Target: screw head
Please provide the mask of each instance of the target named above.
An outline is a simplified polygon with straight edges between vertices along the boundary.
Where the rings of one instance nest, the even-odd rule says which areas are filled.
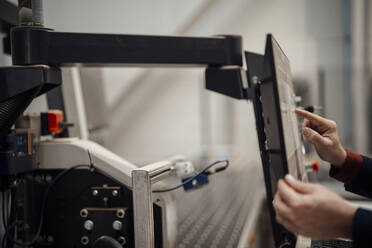
[[[121,236],[118,238],[118,242],[122,245],[125,245],[126,244],[126,240],[125,237]]]
[[[118,196],[118,191],[117,190],[113,190],[112,193],[112,194],[114,197]]]
[[[88,210],[86,209],[82,209],[80,212],[80,216],[84,218],[86,218],[88,215]]]
[[[99,192],[97,191],[99,190],[93,190],[92,193],[93,196],[97,196]]]
[[[120,210],[117,210],[116,214],[118,218],[124,218],[125,214],[125,211],[122,209],[118,209]]]
[[[89,242],[89,238],[87,236],[83,236],[82,238],[81,236],[81,242],[83,245],[87,245]]]
[[[47,236],[47,240],[49,243],[53,243],[54,241],[54,237],[50,235]]]
[[[47,175],[45,178],[46,182],[50,183],[52,180],[52,176],[51,175]]]
[[[84,228],[88,231],[89,231],[93,230],[94,226],[94,222],[90,220],[86,220],[84,223]]]

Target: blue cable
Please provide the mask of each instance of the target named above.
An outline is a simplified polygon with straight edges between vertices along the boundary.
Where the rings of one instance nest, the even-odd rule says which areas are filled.
[[[72,167],[68,169],[66,169],[59,173],[50,183],[47,188],[47,189],[44,194],[41,210],[40,215],[40,219],[38,229],[33,239],[29,242],[20,242],[16,240],[10,235],[6,222],[5,217],[6,217],[5,194],[4,190],[2,193],[2,203],[3,211],[2,209],[3,224],[5,232],[4,236],[14,244],[25,247],[31,246],[36,243],[40,236],[42,229],[44,218],[45,211],[48,198],[50,192],[52,188],[56,183],[59,180],[64,176],[71,171],[75,169],[84,167],[90,169],[94,169],[94,167],[91,163],[91,165],[77,165]]]
[[[199,172],[195,174],[195,175],[190,178],[186,180],[180,184],[174,187],[162,190],[155,190],[151,192],[154,193],[160,193],[172,191],[184,186],[185,185],[191,182],[196,178],[207,171],[208,170],[212,167],[216,165],[224,162],[225,163],[226,163],[223,169],[225,169],[227,168],[229,164],[229,160],[218,160],[213,163],[207,166]]]

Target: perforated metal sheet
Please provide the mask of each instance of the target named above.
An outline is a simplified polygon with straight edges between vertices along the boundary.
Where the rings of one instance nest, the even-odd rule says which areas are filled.
[[[178,220],[178,232],[179,248],[196,247],[237,247],[244,226],[247,220],[257,187],[264,187],[263,178],[260,165],[247,159],[234,159],[230,161],[230,167],[225,171],[210,177],[210,181],[208,185],[196,191],[180,193],[177,200]]]

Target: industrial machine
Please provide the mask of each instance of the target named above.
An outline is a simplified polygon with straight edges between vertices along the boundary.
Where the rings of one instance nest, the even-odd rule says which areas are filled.
[[[181,65],[211,67],[214,75],[221,74],[225,76],[224,65],[240,70],[242,63],[241,36],[192,37],[143,36],[131,35],[74,33],[59,32],[43,27],[41,15],[42,8],[41,1],[20,1],[18,8],[5,1],[0,1],[2,32],[6,34],[3,52],[11,53],[13,65],[0,68],[0,167],[2,198],[2,214],[5,233],[2,241],[3,247],[130,247],[176,247],[177,229],[173,198],[170,191],[182,187],[186,190],[194,189],[208,182],[208,175],[227,169],[228,161],[218,161],[196,173],[193,165],[182,156],[177,156],[141,167],[135,165],[121,158],[94,142],[69,137],[66,127],[72,125],[63,116],[64,105],[62,93],[59,87],[62,83],[61,67],[75,64],[105,66],[114,64],[123,66],[130,64],[161,66]],[[24,111],[34,98],[46,93],[50,111],[33,116],[22,116]],[[180,185],[169,188],[158,182],[175,172],[182,180]],[[240,87],[240,75],[234,74],[226,75],[233,80],[216,79],[222,83],[239,84],[232,87],[232,95]],[[211,172],[210,168],[223,162],[226,163]]]

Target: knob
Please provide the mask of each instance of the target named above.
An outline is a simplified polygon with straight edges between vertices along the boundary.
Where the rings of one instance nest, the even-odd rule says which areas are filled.
[[[113,238],[109,236],[102,236],[96,240],[93,245],[92,248],[123,248],[121,244],[116,240]]]
[[[307,171],[319,172],[319,164],[318,160],[315,160],[310,163],[312,164],[307,164],[305,167]]]
[[[312,165],[312,167],[313,171],[318,172],[319,172],[319,164],[318,160],[314,160],[316,161],[313,161],[311,165]]]
[[[84,228],[88,231],[92,231],[94,227],[94,222],[90,220],[86,220],[84,223]]]
[[[117,231],[120,231],[122,228],[122,222],[117,220],[115,220],[112,225],[113,229]]]

